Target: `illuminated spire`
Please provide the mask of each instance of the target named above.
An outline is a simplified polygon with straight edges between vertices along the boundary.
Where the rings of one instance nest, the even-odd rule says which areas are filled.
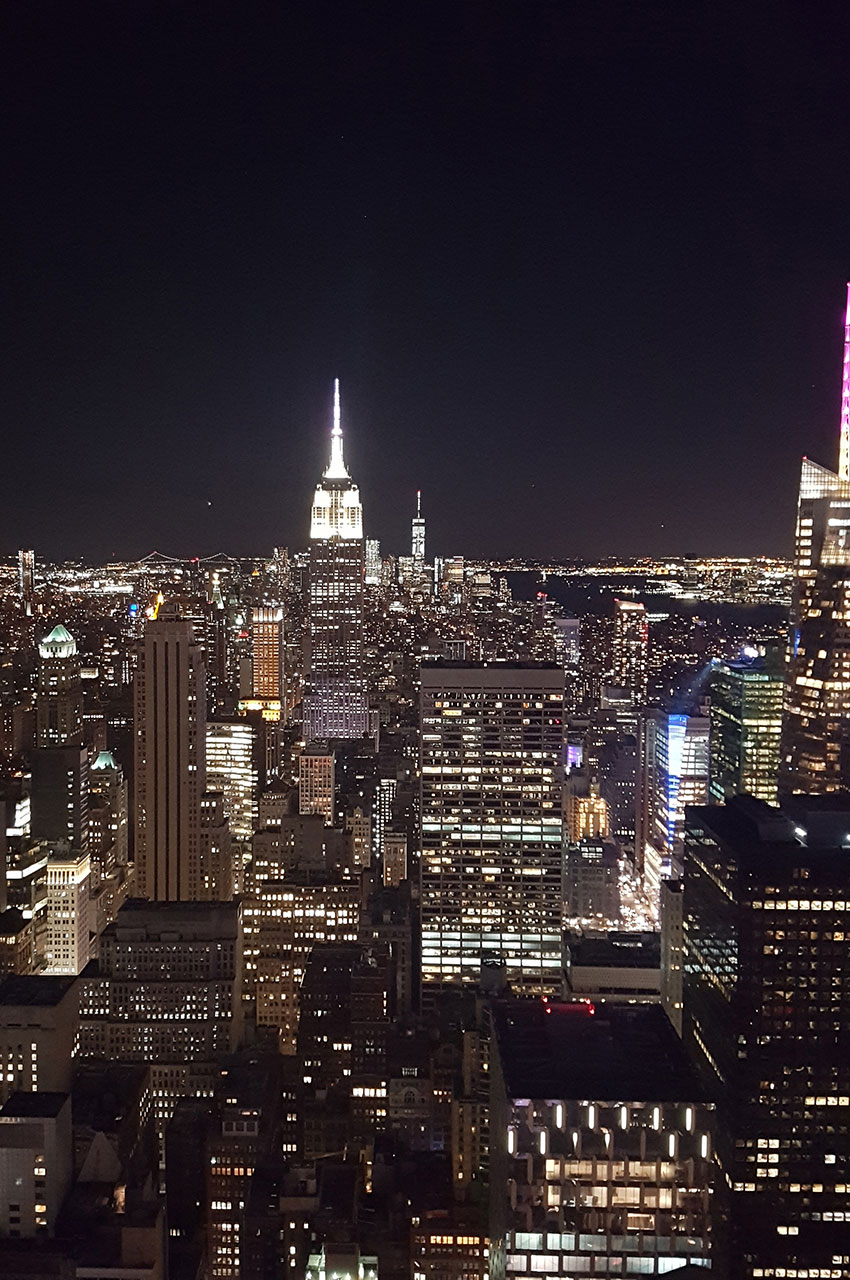
[[[840,427],[840,444],[838,474],[841,479],[850,481],[850,282],[847,286],[847,307],[845,317],[845,330]]]
[[[417,490],[417,518],[421,518],[421,490]]]
[[[333,426],[331,436],[331,453],[329,466],[324,473],[324,478],[332,480],[344,480],[351,479],[344,463],[343,452],[343,440],[341,426],[341,419],[339,385],[338,377],[334,383],[334,403]]]

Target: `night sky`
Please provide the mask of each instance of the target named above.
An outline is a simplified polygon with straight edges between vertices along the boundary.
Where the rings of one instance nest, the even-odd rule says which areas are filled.
[[[0,6],[3,190],[0,213],[5,318],[0,389],[5,424],[0,554],[31,545],[47,557],[271,552],[273,545],[305,546],[311,493],[326,459],[334,375],[341,378],[346,454],[363,496],[366,528],[388,551],[407,552],[416,487],[422,487],[431,554],[573,556],[668,553],[789,553],[800,455],[836,465],[845,283],[850,273],[850,4],[579,0],[472,3],[162,3],[5,0]]]

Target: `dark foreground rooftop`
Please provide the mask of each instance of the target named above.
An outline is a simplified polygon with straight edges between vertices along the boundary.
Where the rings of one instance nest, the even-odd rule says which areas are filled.
[[[540,1099],[591,1099],[621,1101],[699,1101],[705,1097],[686,1055],[662,1008],[657,1005],[619,1005],[512,1000],[498,1002],[494,1007],[494,1026],[508,1097]]]
[[[58,1005],[76,981],[76,977],[70,976],[9,975],[0,982],[0,1005],[15,1006],[49,1007]]]

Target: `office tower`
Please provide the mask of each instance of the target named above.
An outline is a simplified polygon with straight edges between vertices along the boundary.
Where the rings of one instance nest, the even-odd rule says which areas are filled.
[[[0,985],[0,1103],[16,1091],[51,1091],[70,1092],[72,1067],[79,1022],[79,985],[73,977],[34,975],[5,977]]]
[[[299,814],[306,815],[318,813],[322,815],[327,825],[333,825],[334,817],[335,775],[335,756],[333,751],[328,749],[327,744],[310,743],[299,757]]]
[[[803,458],[797,513],[791,636],[792,642],[787,675],[785,718],[783,727],[780,792],[823,793],[850,786],[850,288],[848,284],[840,426],[839,465],[837,473]]]
[[[612,652],[614,619],[608,615],[584,614],[579,618],[579,708],[586,713],[596,711],[600,707],[603,687],[611,682],[613,657]]]
[[[207,790],[201,795],[200,808],[200,865],[202,870],[199,899],[225,902],[232,898],[236,887],[236,878],[242,869],[235,863],[230,829],[224,807],[224,795],[220,792]]]
[[[573,677],[573,683],[576,687],[575,697],[578,693],[577,687],[580,659],[580,618],[573,616],[557,617],[551,620],[555,643],[555,653],[558,661]]]
[[[636,735],[631,732],[615,734],[604,746],[600,754],[598,767],[600,794],[606,805],[610,834],[625,843],[632,844],[635,838],[635,801],[637,782],[638,749]]]
[[[67,847],[63,850],[51,853],[46,870],[47,893],[47,941],[45,974],[78,975],[90,960],[91,942],[94,922],[90,913],[90,889],[91,871],[89,853]]]
[[[283,877],[262,873],[253,875],[245,914],[250,912],[257,1025],[277,1028],[280,1053],[295,1054],[299,1020],[299,994],[310,953],[315,943],[352,943],[358,939],[361,889],[358,882],[338,880],[331,872],[289,870]]]
[[[67,842],[76,849],[87,850],[89,838],[89,774],[88,753],[85,747],[71,745],[40,748],[33,753],[32,766],[31,813],[31,835],[34,840],[52,842]]]
[[[279,1149],[281,1109],[280,1060],[271,1055],[253,1053],[223,1060],[211,1108],[212,1122],[206,1144],[208,1162],[205,1181],[208,1198],[207,1245],[206,1253],[208,1273],[211,1277],[228,1278],[246,1274],[240,1268],[240,1250],[244,1219],[244,1206],[248,1199],[253,1171]]]
[[[717,1158],[723,1173],[719,1188],[731,1230],[723,1274],[731,1277],[811,1275],[822,1268],[843,1278],[850,1274],[847,1245],[850,1168],[850,900],[850,857],[847,850],[850,813],[847,796],[795,796],[780,810],[748,797],[733,797],[726,805],[696,808],[688,813],[684,878],[684,1035],[718,1099]]]
[[[311,515],[309,585],[309,622],[307,676],[304,695],[304,733],[307,741],[334,738],[350,739],[362,737],[368,730],[368,711],[363,660],[362,615],[365,565],[361,502],[358,487],[352,482],[343,458],[343,440],[340,422],[339,383],[336,379],[330,462],[315,492]]]
[[[16,907],[9,907],[0,912],[0,980],[8,974],[18,975],[33,972],[35,960],[33,920],[25,917],[22,911]]]
[[[384,886],[398,887],[401,882],[407,879],[408,873],[408,841],[406,833],[386,831],[384,835],[382,852],[383,882]]]
[[[563,808],[566,839],[574,843],[586,837],[606,837],[609,833],[609,821],[607,804],[599,794],[599,784],[591,781],[586,770],[576,768],[568,772],[563,789]]]
[[[571,919],[588,920],[598,916],[607,925],[618,922],[620,913],[619,876],[619,848],[615,841],[586,837],[568,844],[565,851],[565,912]]]
[[[252,651],[251,656],[252,698],[285,704],[285,650],[283,609],[276,607],[255,607],[252,613],[251,629]]]
[[[607,1004],[659,1003],[661,983],[660,954],[660,941],[658,932],[626,932],[615,929],[597,930],[587,934],[571,935],[565,948],[564,991],[566,999],[577,1000],[603,1001]]]
[[[442,594],[450,605],[458,605],[463,602],[465,573],[465,562],[463,557],[455,556],[440,561],[441,571],[439,586]]]
[[[34,597],[35,551],[30,549],[18,551],[18,584],[21,603],[27,616],[31,616],[33,612]]]
[[[479,981],[482,962],[496,959],[506,967],[508,980],[531,992],[551,992],[560,986],[562,865],[561,761],[563,748],[563,670],[553,665],[524,663],[468,666],[438,662],[421,666],[421,889],[423,994],[441,984]]]
[[[0,1237],[30,1239],[54,1236],[59,1213],[71,1186],[73,1167],[71,1100],[66,1092],[14,1092],[0,1110]]]
[[[747,793],[770,804],[776,801],[780,757],[785,673],[782,653],[777,646],[746,649],[739,660],[716,662],[712,667],[710,677],[710,801],[717,804],[734,795]]]
[[[262,724],[242,717],[209,721],[206,726],[206,779],[209,790],[223,793],[224,808],[233,840],[247,844],[257,827],[258,795],[266,781],[264,733]]]
[[[346,814],[344,820],[344,827],[349,845],[347,863],[357,879],[361,870],[371,867],[371,833],[372,825],[370,816],[359,804]]]
[[[377,949],[370,951],[358,943],[340,944],[317,943],[310,955],[301,989],[297,1047],[303,1081],[320,1104],[329,1090],[344,1091],[350,1101],[350,1120],[354,1139],[366,1146],[386,1123],[386,1066],[388,966],[387,957]],[[309,1125],[309,1110],[305,1109],[304,1157],[310,1160],[329,1148],[320,1145],[326,1137],[324,1106],[314,1114],[316,1123]]]
[[[613,669],[614,683],[627,691],[632,704],[639,707],[645,705],[647,697],[648,665],[648,628],[644,605],[637,602],[615,599],[613,653]]]
[[[116,762],[111,752],[103,751],[98,753],[89,771],[89,824],[90,850],[93,868],[97,868],[100,877],[109,876],[117,867],[126,867],[128,856],[127,786],[122,767]]]
[[[380,585],[382,578],[382,565],[380,549],[380,541],[376,539],[365,539],[365,584],[370,585]]]
[[[76,642],[62,624],[57,626],[38,644],[39,662],[36,710],[37,716],[37,744],[38,748],[82,744],[82,697],[81,674]]]
[[[681,1037],[683,1029],[683,956],[684,951],[683,914],[684,899],[682,879],[667,879],[660,882],[661,1003],[675,1031]]]
[[[128,864],[128,833],[127,788],[122,769],[110,752],[100,751],[92,764],[89,773],[89,851],[91,863],[91,928],[98,936],[116,914],[128,894],[133,870]]]
[[[137,893],[155,901],[197,900],[206,897],[209,874],[201,864],[201,796],[205,787],[206,694],[204,669],[200,646],[195,641],[192,624],[173,609],[163,606],[155,619],[148,620],[139,654],[134,688],[135,786],[135,853]]]
[[[412,519],[411,532],[411,555],[416,573],[421,573],[425,562],[425,520],[421,513],[421,491],[417,490],[417,515]]]
[[[591,1271],[597,1276],[656,1275],[689,1262],[708,1268],[712,1258],[711,1200],[713,1112],[680,1043],[659,1006],[503,1001],[495,1005],[490,1067],[490,1274],[510,1277],[571,1276]]]
[[[681,858],[686,805],[705,804],[708,798],[709,746],[709,720],[707,716],[656,711],[642,716],[636,809],[636,853],[649,892],[656,898],[660,879],[674,875]]]
[[[242,908],[238,902],[150,902],[134,899],[127,902],[99,938],[99,959],[80,981],[80,1056],[126,1062],[150,1062],[158,1134],[162,1137],[177,1098],[199,1090],[198,1082],[215,1069],[216,1055],[237,1049],[242,1033]]]

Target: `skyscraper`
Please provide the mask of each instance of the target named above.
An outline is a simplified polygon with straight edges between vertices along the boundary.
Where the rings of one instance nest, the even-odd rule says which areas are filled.
[[[39,658],[37,712],[37,744],[38,748],[82,744],[82,694],[80,664],[75,641],[63,625],[58,625],[38,644]]]
[[[850,819],[846,796],[798,796],[786,802],[786,813],[749,797],[735,797],[727,803],[688,811],[684,887],[684,1036],[718,1099],[717,1158],[723,1177],[718,1180],[723,1212],[731,1227],[731,1248],[719,1272],[730,1277],[800,1277],[825,1267],[836,1277],[849,1277],[847,1184],[850,1180],[850,1000],[850,864],[846,842]]]
[[[21,549],[18,553],[18,578],[20,599],[25,612],[29,616],[33,614],[35,559],[35,552],[31,549]]]
[[[627,690],[633,703],[638,706],[645,704],[647,696],[648,668],[648,629],[644,605],[637,602],[616,599],[615,603],[613,653],[613,672],[615,685]]]
[[[414,571],[421,572],[425,562],[425,520],[421,513],[421,491],[417,490],[417,515],[413,518],[411,529],[411,553],[414,564]]]
[[[148,621],[139,655],[134,694],[135,774],[135,852],[138,893],[156,901],[192,900],[212,896],[203,889],[205,878],[201,862],[201,798],[205,784],[205,751],[206,707],[205,674],[200,646],[195,642],[192,624],[175,610],[163,605],[157,618]]]
[[[438,662],[423,665],[421,673],[421,894],[423,990],[440,984],[478,981],[483,961],[495,960],[505,966],[508,980],[532,992],[552,992],[560,987],[563,830],[560,771],[563,746],[564,671],[555,665],[527,663],[480,665]]]
[[[776,801],[783,711],[784,667],[778,645],[767,650],[747,649],[738,660],[717,662],[712,668],[710,679],[710,799],[717,804],[735,794],[748,794],[771,803]]]
[[[362,620],[365,565],[362,512],[359,490],[352,481],[344,461],[340,414],[339,381],[335,380],[334,413],[330,461],[315,492],[311,515],[309,585],[309,616],[307,676],[304,698],[304,733],[307,741],[332,738],[350,739],[364,736],[368,727],[368,709],[363,662]]]
[[[840,426],[839,465],[837,474],[804,457],[799,492],[795,548],[795,580],[792,610],[792,645],[786,690],[786,712],[783,730],[780,790],[822,793],[850,786],[850,288],[848,284]]]
[[[251,628],[252,650],[252,695],[254,699],[284,702],[284,681],[285,663],[283,611],[280,607],[258,607],[253,610]]]
[[[706,804],[708,797],[709,753],[709,718],[704,715],[653,711],[643,718],[641,725],[637,799],[637,864],[643,865],[646,884],[653,896],[657,895],[660,878],[676,873],[681,857],[686,805]]]

